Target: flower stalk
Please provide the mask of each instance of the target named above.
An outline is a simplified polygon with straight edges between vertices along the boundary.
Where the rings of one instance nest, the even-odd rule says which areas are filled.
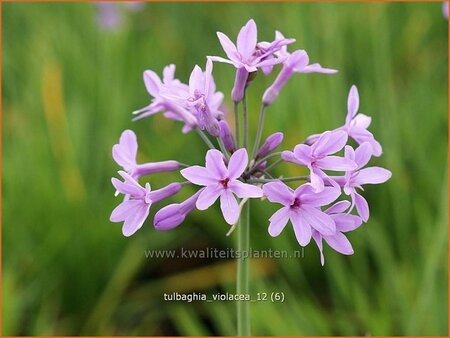
[[[238,240],[237,249],[240,253],[240,256],[237,261],[237,277],[236,290],[237,294],[244,295],[250,294],[249,283],[249,260],[246,254],[249,250],[250,246],[250,201],[247,201],[243,206],[238,227]],[[237,336],[251,336],[251,330],[249,312],[249,306],[250,302],[242,300],[237,302]]]
[[[262,104],[260,113],[259,118],[256,136],[253,148],[252,157],[253,158],[256,156],[260,142],[261,142],[262,132],[264,124],[265,117],[267,105]]]

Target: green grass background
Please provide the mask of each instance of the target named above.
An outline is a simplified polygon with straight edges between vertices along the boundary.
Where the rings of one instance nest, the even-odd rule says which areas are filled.
[[[318,249],[310,243],[302,259],[252,260],[251,292],[285,292],[285,303],[251,303],[252,333],[260,335],[446,335],[448,322],[447,267],[447,73],[447,21],[442,17],[441,3],[147,3],[142,12],[123,11],[123,25],[115,32],[102,31],[96,26],[94,3],[2,3],[2,43],[2,161],[2,326],[4,335],[235,335],[235,304],[231,302],[201,303],[163,302],[162,292],[232,292],[236,289],[234,261],[145,259],[144,250],[235,246],[236,234],[230,237],[217,205],[205,212],[194,212],[181,227],[167,233],[155,232],[150,221],[132,238],[123,238],[119,225],[108,222],[109,214],[118,202],[109,179],[118,169],[111,157],[111,147],[124,129],[131,128],[138,134],[140,161],[178,159],[183,162],[203,164],[205,147],[195,134],[181,135],[180,126],[159,116],[133,124],[130,113],[150,101],[142,82],[142,70],[152,69],[160,73],[165,64],[176,63],[178,77],[186,81],[194,64],[204,65],[206,55],[224,55],[214,33],[221,30],[234,39],[240,27],[252,16],[258,25],[260,39],[272,40],[275,28],[298,40],[294,47],[307,49],[311,60],[339,70],[336,76],[298,75],[291,80],[269,112],[264,136],[279,130],[285,133],[284,149],[290,148],[310,134],[339,126],[345,118],[347,92],[352,84],[357,84],[361,98],[361,110],[374,118],[370,129],[384,146],[384,155],[371,163],[391,169],[394,177],[385,185],[368,187],[365,192],[371,208],[371,221],[350,235],[356,254],[347,258],[326,247],[326,267],[320,267]],[[273,240],[267,233],[268,218],[276,207],[264,201],[252,203],[252,248],[298,250],[291,228]],[[277,73],[265,77],[260,74],[248,92],[252,126],[256,124],[261,94]],[[216,64],[214,73],[218,87],[225,93],[227,105],[235,71],[229,65]],[[303,173],[293,165],[281,165],[276,174],[295,175]],[[156,176],[152,181],[157,187],[180,176],[173,174]],[[187,187],[175,202],[195,190]]]

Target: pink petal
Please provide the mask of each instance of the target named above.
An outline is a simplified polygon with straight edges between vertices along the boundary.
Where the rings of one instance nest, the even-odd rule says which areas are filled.
[[[118,171],[118,174],[124,179],[125,183],[130,184],[131,184],[140,188],[143,189],[140,184],[136,181],[136,179],[132,177],[129,173],[126,172],[121,170],[122,171]]]
[[[224,190],[222,185],[220,184],[214,184],[216,185],[211,185],[205,188],[204,189],[200,194],[197,199],[196,204],[197,209],[201,210],[205,210],[209,208],[214,203]]]
[[[236,47],[232,41],[224,34],[220,32],[216,32],[219,39],[219,41],[227,56],[231,61],[235,61],[237,52]]]
[[[217,181],[205,167],[197,166],[193,166],[184,169],[180,171],[180,174],[184,177],[189,181],[197,185],[205,186],[219,182]]]
[[[208,94],[211,93],[213,94],[215,91],[215,85],[214,81],[212,77],[213,63],[209,58],[207,58],[206,67],[205,65],[204,80],[205,80],[204,87],[204,92],[205,96],[208,100],[209,97]]]
[[[336,215],[331,215],[331,216],[335,222],[337,231],[344,232],[352,231],[358,228],[362,223],[362,219],[358,216],[350,214],[334,214]]]
[[[358,111],[359,107],[359,96],[357,88],[354,84],[350,90],[348,97],[348,103],[347,101],[348,111],[346,119],[346,125],[348,125],[351,121],[354,116]]]
[[[225,63],[232,64],[237,68],[241,66],[241,63],[237,63],[228,59],[222,58],[224,57],[214,56],[210,56],[208,57],[211,61],[216,62],[220,62]]]
[[[126,170],[128,171],[132,171],[132,170],[136,165],[136,161],[131,157],[129,153],[127,153],[125,149],[122,148],[120,144],[115,144],[112,149],[112,156],[115,162]]]
[[[126,129],[121,135],[119,143],[124,149],[129,156],[131,158],[135,159],[137,152],[138,147],[136,134],[131,130]]]
[[[135,211],[133,214],[129,215],[125,221],[122,228],[122,232],[124,236],[128,237],[135,233],[135,232],[141,228],[144,222],[148,216],[150,207],[150,204],[148,204],[142,203]]]
[[[332,236],[324,236],[325,241],[335,250],[340,253],[346,255],[352,255],[354,252],[351,244],[345,235],[339,232]]]
[[[196,65],[192,71],[189,80],[189,85],[190,95],[194,97],[194,92],[199,90],[203,92],[204,86],[203,70],[197,65]]]
[[[285,161],[293,163],[296,163],[302,165],[307,165],[303,162],[298,161],[295,155],[292,151],[283,151],[281,155],[281,158]]]
[[[367,142],[363,142],[354,152],[354,160],[358,166],[358,168],[362,168],[363,167],[368,163],[371,158],[373,152],[372,150],[372,146]]]
[[[276,181],[274,182],[270,182],[263,185],[263,190],[264,194],[270,202],[275,203],[279,203],[287,206],[291,205],[295,198],[293,190],[285,184],[280,181]]]
[[[320,138],[321,134],[312,134],[314,135],[310,135],[304,142],[305,144],[310,145],[314,144],[319,138]]]
[[[260,67],[264,74],[265,75],[267,76],[268,75],[272,72],[273,68],[273,66],[263,66],[261,67]],[[274,57],[269,57],[270,59]]]
[[[382,153],[382,148],[379,142],[375,140],[375,139],[372,133],[371,134],[368,130],[355,126],[350,128],[349,132],[349,136],[353,138],[354,140],[360,144],[364,143],[365,142],[369,142],[372,148],[373,155],[379,157]]]
[[[268,58],[262,61],[257,62],[256,65],[254,62],[253,66],[262,68],[263,67],[270,67],[281,63],[287,58],[283,57],[279,57],[277,58]],[[250,72],[252,71],[251,68],[246,69]]]
[[[124,167],[131,166],[136,166],[136,158],[138,146],[136,136],[134,132],[130,130],[125,130],[120,137],[119,143],[113,146],[112,154],[115,161],[120,165]]]
[[[338,72],[337,70],[333,69],[325,68],[320,65],[321,64],[315,63],[314,64],[308,65],[302,69],[301,73],[315,73],[330,74],[334,74]]]
[[[341,130],[337,130],[335,131],[328,131],[322,134],[320,138],[312,146],[312,152],[313,156],[324,156],[335,153],[342,149],[345,145],[347,141],[348,136],[346,132]]]
[[[355,152],[353,148],[350,145],[346,145],[345,147],[344,154],[345,158],[350,160],[355,161]]]
[[[326,187],[320,192],[316,193],[304,194],[299,196],[302,204],[306,204],[315,207],[317,207],[329,204],[333,202],[341,195],[341,190],[338,188],[330,187]]]
[[[294,149],[294,153],[297,160],[305,165],[306,165],[310,164],[312,159],[311,157],[312,155],[311,146],[310,146],[303,144],[298,144]]]
[[[174,80],[176,65],[172,64],[171,64],[163,68],[163,81],[166,85],[167,84]]]
[[[311,185],[314,189],[314,191],[319,192],[323,190],[324,188],[324,182],[322,178],[314,171],[314,168],[310,168],[310,179]]]
[[[360,170],[354,180],[357,185],[372,184],[380,184],[385,182],[391,178],[392,174],[389,170],[379,167],[368,167],[370,168],[365,168]]]
[[[222,212],[226,222],[231,225],[236,224],[239,218],[240,211],[239,208],[238,203],[236,199],[230,190],[224,190],[220,196],[220,204]]]
[[[296,50],[288,57],[284,63],[287,67],[291,67],[291,69],[293,69],[298,72],[300,72],[308,65],[309,61],[309,57],[305,50]]]
[[[330,183],[332,184],[332,182],[336,183],[338,186],[343,187],[347,183],[347,179],[346,176],[329,176],[327,177]]]
[[[232,180],[239,178],[245,170],[247,166],[248,162],[248,156],[247,152],[245,148],[241,148],[232,154],[229,161],[228,168],[228,177],[231,181]]]
[[[341,171],[349,171],[353,170],[357,168],[357,164],[353,161],[342,157],[336,156],[327,156],[323,158],[316,161],[315,164],[318,167],[322,169],[328,170]]]
[[[324,266],[324,259],[323,250],[322,237],[319,232],[318,232],[314,230],[313,229],[312,236],[317,245],[320,252],[321,265]]]
[[[328,215],[316,208],[308,205],[301,205],[300,209],[304,218],[309,225],[318,231],[323,235],[332,235],[336,232],[336,227],[334,222],[332,218]]]
[[[155,72],[150,70],[146,70],[143,75],[146,88],[149,94],[154,97],[158,97],[160,89],[162,85],[162,83],[159,77]]]
[[[136,197],[139,196],[143,196],[145,193],[143,189],[143,188],[127,182],[123,182],[115,178],[112,178],[112,183],[116,190],[123,194],[126,194],[131,195]]]
[[[237,38],[237,49],[241,55],[243,60],[248,60],[252,55],[255,50],[257,42],[257,29],[256,24],[253,19],[250,19],[245,26],[241,28]]]
[[[366,129],[370,126],[372,118],[361,113],[359,113],[353,118],[352,123],[353,125],[358,127],[361,128]]]
[[[354,199],[357,211],[360,216],[364,222],[367,222],[369,218],[369,207],[367,201],[362,196],[357,193],[354,193]]]
[[[290,218],[293,225],[295,235],[298,242],[301,246],[305,246],[310,242],[312,234],[312,231],[310,226],[306,221],[303,216],[300,212],[291,212],[290,214]]]
[[[305,183],[297,188],[294,192],[294,197],[298,197],[303,200],[303,196],[305,196],[311,194],[315,194],[315,191],[313,186],[309,183]]]
[[[288,207],[283,207],[274,213],[269,219],[270,223],[268,230],[269,234],[273,237],[275,237],[279,235],[285,227],[290,217],[290,208]]]
[[[139,206],[144,202],[141,200],[128,200],[119,204],[112,212],[110,216],[110,221],[113,222],[121,222],[125,220],[128,216],[134,214]]]
[[[231,181],[228,185],[229,189],[240,198],[258,198],[263,196],[263,192],[262,189],[256,186],[249,184],[248,184],[235,180],[236,181]]]
[[[215,149],[209,149],[206,155],[206,169],[208,170],[209,174],[210,177],[214,177],[215,179],[220,180],[224,179],[227,177],[228,171],[224,163],[224,159],[223,154],[219,151]]]
[[[336,214],[345,212],[350,206],[351,204],[349,201],[345,200],[346,201],[341,201],[336,203],[324,211],[328,214]]]

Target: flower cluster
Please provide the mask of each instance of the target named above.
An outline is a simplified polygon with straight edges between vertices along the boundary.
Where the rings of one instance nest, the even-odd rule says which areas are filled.
[[[382,155],[382,146],[368,130],[371,118],[359,112],[359,96],[356,86],[352,86],[348,96],[346,121],[338,128],[310,136],[290,150],[274,152],[283,142],[283,132],[271,133],[260,146],[266,110],[277,98],[291,76],[297,73],[312,73],[335,74],[336,70],[325,68],[317,63],[309,64],[308,54],[303,50],[296,50],[290,53],[286,48],[296,40],[286,38],[279,32],[275,32],[275,39],[270,42],[258,42],[256,23],[251,19],[239,32],[236,45],[223,33],[216,33],[227,57],[207,56],[205,70],[195,66],[186,85],[175,77],[175,64],[164,67],[162,79],[155,72],[148,70],[144,72],[144,82],[151,99],[150,104],[134,112],[136,121],[161,112],[166,118],[182,122],[184,133],[196,131],[209,148],[205,157],[205,166],[183,164],[173,160],[139,164],[136,160],[138,146],[135,134],[128,129],[122,133],[119,143],[113,146],[113,159],[124,169],[118,173],[124,180],[112,179],[116,192],[124,195],[124,199],[111,213],[111,222],[123,222],[123,235],[130,236],[142,227],[153,204],[176,194],[186,185],[200,186],[199,190],[183,202],[165,206],[156,212],[153,221],[156,230],[171,230],[182,223],[188,214],[195,210],[206,210],[219,199],[221,211],[226,222],[234,228],[239,219],[241,207],[251,199],[264,199],[283,206],[270,217],[268,231],[271,236],[277,237],[290,221],[297,241],[301,246],[305,246],[313,239],[319,248],[323,265],[323,240],[335,250],[345,255],[352,255],[353,249],[345,234],[354,230],[369,219],[368,203],[361,194],[364,185],[385,183],[391,176],[390,171],[379,167],[366,167],[372,156]],[[245,102],[247,89],[259,71],[269,75],[278,66],[282,67],[275,80],[262,96],[260,118],[255,140],[251,152],[248,143],[248,111]],[[224,95],[217,91],[213,77],[213,62],[230,63],[236,70],[234,86],[231,95],[235,109],[235,125],[233,131],[226,119],[223,107]],[[151,190],[149,183],[143,186],[138,182],[142,176],[177,170],[186,181],[170,184],[157,190]],[[306,168],[309,172],[308,176],[274,178],[271,172],[282,161]],[[238,110],[242,103],[243,111]],[[296,185],[290,188],[287,183]],[[242,143],[239,137],[242,131]]]

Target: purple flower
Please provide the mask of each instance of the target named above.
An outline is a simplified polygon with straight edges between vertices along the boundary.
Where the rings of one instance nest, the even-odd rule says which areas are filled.
[[[444,17],[448,20],[449,12],[449,2],[447,1],[445,1],[442,6],[442,9]]]
[[[360,217],[345,212],[350,206],[350,201],[340,201],[324,211],[327,214],[332,218],[336,226],[336,233],[332,235],[323,235],[314,229],[312,232],[312,237],[316,243],[319,249],[321,258],[321,265],[324,266],[324,260],[322,239],[335,250],[340,253],[346,255],[352,255],[354,252],[351,244],[347,238],[343,233],[355,230],[357,228],[363,223]]]
[[[357,192],[356,188],[363,189],[361,185],[368,184],[380,184],[389,180],[392,174],[389,170],[379,167],[370,167],[362,169],[368,162],[372,155],[372,149],[370,143],[366,142],[359,146],[356,150],[349,146],[345,146],[345,158],[356,163],[358,167],[353,170],[346,172],[345,176],[337,177],[330,177],[341,186],[344,187],[345,194],[351,196],[352,200],[352,209],[355,204],[358,213],[364,222],[367,222],[369,218],[369,209],[367,201]]]
[[[162,172],[174,171],[179,169],[179,163],[176,161],[165,161],[141,164],[137,164],[136,160],[138,145],[136,136],[134,132],[130,130],[125,130],[121,135],[119,143],[114,145],[112,149],[112,155],[114,160],[118,164],[132,177],[136,180],[140,177],[146,175]]]
[[[167,65],[163,71],[163,79],[161,80],[157,74],[150,70],[146,70],[143,75],[146,88],[148,92],[153,98],[151,103],[147,106],[133,112],[134,115],[138,115],[133,119],[135,121],[155,114],[159,112],[165,112],[164,116],[168,118],[185,122],[183,130],[185,132],[189,131],[197,125],[197,120],[193,114],[185,107],[180,104],[179,100],[171,98],[174,97],[189,97],[189,87],[185,84],[181,83],[178,79],[175,79],[175,65]]]
[[[347,134],[343,131],[337,130],[339,131],[328,131],[322,134],[316,142],[312,145],[300,144],[295,147],[293,152],[289,151],[283,151],[281,157],[285,161],[296,163],[300,165],[308,167],[310,171],[310,180],[313,187],[318,191],[324,190],[324,183],[323,179],[328,177],[322,170],[345,171],[356,169],[356,163],[350,159],[337,156],[328,156],[335,153],[344,147],[347,141]]]
[[[232,92],[232,98],[234,102],[238,102],[242,100],[249,73],[256,72],[258,68],[272,66],[282,62],[284,58],[278,58],[272,57],[273,53],[283,46],[283,42],[279,41],[270,45],[263,45],[264,49],[263,51],[257,48],[257,30],[256,23],[251,18],[240,31],[237,38],[237,46],[223,33],[217,32],[218,38],[228,58],[228,59],[216,56],[209,57],[214,61],[229,63],[234,65],[237,69],[235,83]],[[296,40],[292,40],[285,39],[284,44],[290,43]]]
[[[259,149],[256,156],[257,158],[261,158],[266,156],[267,155],[279,146],[283,140],[284,136],[282,132],[277,132],[267,137],[267,138],[263,144]]]
[[[124,236],[130,236],[140,229],[148,215],[151,205],[175,194],[179,192],[181,188],[181,184],[177,183],[173,183],[159,190],[151,191],[150,184],[146,183],[145,188],[143,187],[127,173],[123,171],[118,171],[124,180],[124,182],[112,177],[112,184],[119,192],[125,195],[124,201],[117,206],[112,212],[110,217],[110,221],[115,222],[124,222],[122,230]]]
[[[286,57],[282,69],[273,83],[265,92],[263,96],[263,104],[268,105],[272,104],[278,96],[280,91],[294,73],[317,73],[332,74],[337,73],[337,70],[321,67],[321,65],[316,63],[309,65],[309,57],[305,50],[298,50],[290,54],[285,49],[281,53],[282,57]]]
[[[263,187],[264,194],[270,202],[285,205],[271,216],[268,231],[271,236],[275,237],[279,235],[290,219],[293,226],[295,235],[298,242],[301,246],[306,246],[310,241],[312,234],[312,229],[317,230],[320,234],[328,236],[334,235],[336,231],[336,226],[333,218],[320,210],[321,206],[331,203],[337,199],[341,193],[339,188],[331,187],[327,187],[318,193],[314,192],[313,187],[308,183],[298,187],[295,191],[280,181],[266,183]]]
[[[157,230],[164,231],[172,229],[176,227],[182,223],[187,215],[195,209],[197,198],[204,189],[200,189],[199,191],[181,203],[167,205],[167,206],[161,209],[155,214],[154,221],[154,226]]]
[[[258,187],[244,183],[238,180],[246,169],[248,161],[248,157],[246,149],[242,148],[233,153],[229,160],[228,167],[225,166],[223,154],[217,150],[209,150],[206,155],[206,167],[194,166],[181,170],[181,174],[188,180],[194,184],[207,187],[200,194],[196,203],[196,207],[200,210],[207,210],[220,196],[220,204],[223,215],[227,223],[231,225],[235,224],[238,220],[240,212],[237,200],[234,195],[240,198],[255,198],[262,197],[262,190]]]
[[[197,118],[198,125],[202,130],[206,129],[212,136],[219,136],[219,128],[217,119],[223,116],[223,114],[219,109],[224,97],[221,92],[215,92],[216,86],[212,74],[212,70],[213,66],[212,61],[208,58],[204,73],[199,66],[195,66],[191,74],[189,81],[189,97],[187,101],[188,106],[192,107],[192,111]]]
[[[257,44],[255,55],[264,55],[264,60],[276,58],[277,57],[282,60],[285,60],[289,55],[288,53],[284,53],[281,51],[287,51],[287,45],[294,43],[297,40],[290,38],[285,38],[279,31],[275,31],[275,40],[271,42],[262,41]],[[268,66],[264,66],[260,67],[264,74],[269,75],[275,65],[270,65]]]
[[[359,105],[359,96],[357,88],[354,84],[350,90],[348,97],[347,106],[348,111],[346,118],[345,125],[335,130],[343,130],[353,139],[359,144],[367,142],[371,145],[372,151],[372,155],[379,157],[382,153],[382,148],[379,142],[375,140],[373,134],[367,130],[371,123],[371,117],[358,113]],[[320,134],[316,134],[309,137],[306,141],[309,145],[313,143],[320,137]]]
[[[359,145],[365,142],[369,143],[372,149],[372,154],[375,156],[380,156],[382,153],[382,148],[379,142],[375,140],[373,134],[367,130],[371,123],[371,118],[365,115],[360,113],[358,115],[359,103],[359,94],[356,86],[354,84],[350,90],[348,97],[348,112],[346,118],[345,125],[341,128],[348,133],[349,137],[353,138]]]

